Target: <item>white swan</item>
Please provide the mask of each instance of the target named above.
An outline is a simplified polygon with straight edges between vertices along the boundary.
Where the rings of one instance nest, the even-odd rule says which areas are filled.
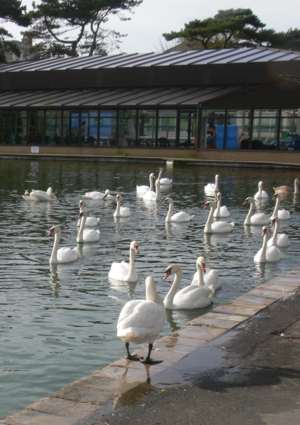
[[[135,260],[136,257],[139,253],[139,244],[137,241],[133,241],[130,243],[129,256],[129,263],[123,261],[121,262],[113,262],[108,275],[109,279],[118,281],[129,282],[136,282],[138,278],[137,276]]]
[[[197,260],[197,268],[199,271],[199,278],[198,285],[191,284],[179,290],[179,287],[182,274],[180,266],[175,264],[169,265],[164,272],[164,278],[167,279],[173,272],[175,275],[173,282],[163,301],[166,309],[176,310],[183,309],[189,309],[204,308],[212,303],[211,297],[213,296],[214,292],[211,288],[206,287],[204,283],[202,261],[203,257],[199,257]]]
[[[182,222],[180,223],[191,221],[194,217],[194,215],[191,215],[183,211],[180,211],[174,214],[174,204],[173,200],[169,197],[167,199],[169,203],[169,207],[168,212],[165,218],[165,222]]]
[[[203,280],[204,278],[204,285],[210,289],[214,291],[220,289],[222,285],[219,279],[218,272],[218,271],[214,269],[210,269],[208,272],[206,269],[206,264],[204,258],[204,257],[199,257],[196,262],[196,271],[193,277],[191,285],[198,285],[200,277],[200,272],[201,270],[198,263],[199,259],[199,258],[203,259],[201,261],[201,266],[204,273]]]
[[[87,192],[83,195],[83,199],[85,200],[96,201],[113,200],[113,196],[108,188],[107,190],[106,188],[105,192],[93,191]]]
[[[269,223],[269,218],[265,213],[261,212],[259,212],[255,213],[255,202],[253,198],[251,197],[247,197],[244,202],[244,204],[249,203],[250,206],[247,214],[244,221],[244,225],[248,226],[251,225],[265,225]]]
[[[216,208],[214,212],[214,218],[225,218],[230,216],[230,213],[226,205],[221,206],[221,202],[222,198],[221,192],[217,192],[216,194],[217,204]]]
[[[116,208],[113,214],[113,217],[116,218],[122,217],[126,217],[130,216],[130,209],[127,207],[125,207],[121,206],[121,199],[122,199],[120,194],[117,194],[115,200],[116,198]]]
[[[89,227],[91,228],[98,227],[99,223],[100,223],[100,219],[96,217],[87,216],[86,218],[85,227]],[[80,213],[81,213],[86,206],[83,200],[81,200],[79,201],[79,205]],[[79,218],[77,222],[77,227],[81,226],[80,225],[81,219]]]
[[[281,258],[281,253],[280,249],[276,246],[273,245],[269,247],[267,245],[268,233],[268,229],[265,225],[262,230],[263,236],[263,243],[261,249],[255,254],[254,258],[254,262],[257,263],[276,262],[280,260]]]
[[[27,189],[24,193],[23,197],[26,201],[41,202],[46,202],[51,201],[57,199],[51,187],[50,187],[46,190],[48,191],[38,190],[32,190],[30,193]]]
[[[150,201],[150,202],[154,202],[158,200],[160,196],[160,181],[161,171],[155,181],[155,191],[151,190],[147,191],[142,197],[145,202]]]
[[[232,231],[234,227],[235,224],[233,222],[229,223],[224,221],[217,221],[213,222],[213,217],[214,211],[216,207],[215,202],[208,202],[205,204],[210,206],[210,210],[208,216],[204,229],[204,233],[209,234],[217,233],[220,234],[228,233]]]
[[[277,195],[275,195],[276,199],[274,209],[272,213],[271,220],[277,218],[280,220],[285,220],[290,219],[290,213],[288,210],[284,209],[279,209],[280,201],[280,197]]]
[[[58,225],[50,228],[49,231],[49,236],[54,236],[54,243],[53,247],[49,261],[50,265],[58,264],[69,263],[73,262],[79,259],[79,253],[77,247],[72,248],[68,247],[63,247],[59,248],[60,241],[61,237],[61,227]]]
[[[149,276],[145,279],[146,293],[145,300],[132,300],[127,302],[123,307],[120,313],[117,325],[117,335],[125,344],[127,355],[127,359],[132,360],[139,360],[139,358],[135,355],[130,354],[129,345],[131,342],[139,344],[142,343],[148,343],[148,353],[143,363],[150,364],[160,363],[160,361],[155,361],[151,359],[151,353],[153,348],[153,344],[155,340],[159,335],[164,325],[165,319],[165,314],[163,305],[156,291],[156,286],[151,276]]]
[[[138,186],[137,184],[136,189],[136,193],[138,197],[143,197],[144,194],[150,190],[150,191],[154,191],[155,174],[153,172],[149,174],[149,186],[144,185]]]
[[[83,243],[89,243],[96,242],[100,240],[100,230],[98,229],[89,228],[85,228],[85,225],[87,217],[87,213],[85,208],[83,208],[80,213],[80,224],[79,229],[77,235],[76,242],[80,244]]]
[[[267,246],[269,247],[273,245],[279,247],[279,248],[284,247],[288,247],[290,243],[289,244],[289,239],[287,234],[283,233],[278,234],[279,226],[279,222],[278,218],[276,218],[272,220],[272,225],[273,223],[274,227],[273,233],[271,237],[268,241]]]
[[[215,182],[213,183],[207,183],[204,187],[204,191],[206,196],[214,197],[219,190],[219,174],[215,175]]]
[[[269,196],[267,192],[264,190],[263,189],[263,181],[259,181],[258,184],[258,191],[255,193],[254,198],[256,200],[268,200]]]

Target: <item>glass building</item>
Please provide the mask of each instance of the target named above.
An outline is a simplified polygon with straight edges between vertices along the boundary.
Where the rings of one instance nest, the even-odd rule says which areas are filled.
[[[300,150],[300,53],[266,48],[243,48],[237,49],[199,50],[141,54],[125,54],[105,56],[47,59],[31,62],[20,62],[0,66],[0,145],[57,146],[81,146],[103,148],[179,149],[222,150]]]

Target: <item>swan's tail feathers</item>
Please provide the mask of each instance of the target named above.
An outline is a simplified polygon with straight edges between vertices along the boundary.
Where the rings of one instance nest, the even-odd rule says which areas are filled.
[[[118,329],[117,336],[124,342],[134,342],[139,340],[140,339],[140,335],[136,332],[134,328],[130,327],[123,329]]]

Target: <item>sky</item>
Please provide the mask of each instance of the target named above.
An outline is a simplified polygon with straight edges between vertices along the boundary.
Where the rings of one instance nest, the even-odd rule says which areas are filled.
[[[180,30],[188,22],[195,19],[203,19],[214,16],[220,9],[241,8],[251,8],[252,10],[268,28],[272,28],[278,31],[285,31],[292,27],[300,27],[299,18],[299,0],[286,0],[282,1],[266,0],[222,0],[216,0],[208,2],[205,0],[144,0],[140,6],[136,7],[130,21],[121,21],[115,17],[110,22],[110,27],[128,36],[122,40],[121,51],[126,53],[160,51],[170,46],[161,35],[167,32]],[[8,29],[20,39],[19,32],[14,25],[9,24]],[[23,0],[23,4],[31,6],[32,0]]]

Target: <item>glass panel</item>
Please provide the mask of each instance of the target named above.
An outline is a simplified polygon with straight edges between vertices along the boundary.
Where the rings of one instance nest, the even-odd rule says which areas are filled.
[[[25,111],[16,112],[6,111],[0,111],[0,144],[26,144],[26,136],[27,120],[27,116]]]
[[[300,109],[283,109],[281,112],[281,116],[284,117],[289,117],[293,116],[296,117],[300,117]]]
[[[117,116],[116,111],[101,111],[100,114],[99,140],[99,145],[102,146],[116,146],[117,144],[116,136],[117,132]]]
[[[140,110],[138,114],[138,145],[141,146],[150,147],[155,145],[156,131],[156,111],[152,110]]]
[[[35,145],[39,145],[44,143],[44,133],[45,115],[45,111],[32,111],[28,112],[28,143],[31,144]]]
[[[300,150],[300,114],[298,114],[298,110],[283,110],[280,125],[280,149],[285,150]]]
[[[96,111],[89,111],[88,118],[88,136],[87,143],[91,145],[96,145],[98,140],[98,112]]]
[[[228,111],[226,131],[227,131],[226,140],[226,149],[247,149],[251,148],[250,133],[250,110],[245,110],[233,111]]]
[[[85,133],[86,129],[85,128],[85,122],[84,120],[81,124],[80,117],[80,113],[77,111],[71,111],[69,114],[70,132],[69,139],[69,143],[77,145],[82,143]]]
[[[179,138],[178,142],[176,146],[186,148],[195,148],[196,132],[196,111],[179,111]]]
[[[159,110],[158,127],[158,138],[157,145],[160,147],[168,147],[176,145],[176,132],[177,110]]]
[[[136,144],[137,137],[136,136],[136,120],[137,116],[135,110],[131,111],[131,110],[123,110],[119,111],[119,145],[122,146],[135,146]]]
[[[208,149],[224,149],[225,135],[224,133],[225,129],[224,124],[225,126],[225,111],[213,110],[203,110],[202,129],[202,133],[201,140],[204,141],[204,146]]]
[[[254,113],[253,127],[252,136],[252,149],[277,149],[277,136],[278,114],[278,110],[255,110]]]
[[[62,143],[61,132],[61,111],[46,111],[45,124],[45,143],[48,144],[60,144]]]

